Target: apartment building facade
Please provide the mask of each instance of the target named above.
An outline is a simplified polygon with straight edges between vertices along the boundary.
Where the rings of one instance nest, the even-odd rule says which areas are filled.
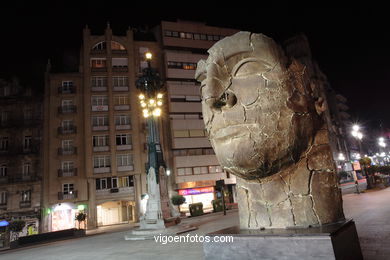
[[[4,220],[10,222],[14,220],[24,220],[26,224],[20,236],[36,234],[40,229],[41,189],[42,181],[41,154],[42,120],[42,100],[39,94],[34,92],[32,88],[21,86],[16,79],[10,81],[1,79],[0,82],[0,220]]]
[[[234,201],[234,195],[235,177],[224,171],[220,166],[205,132],[201,106],[200,84],[194,80],[197,61],[207,58],[207,51],[214,43],[227,36],[234,34],[238,30],[208,26],[203,23],[182,21],[172,22],[163,21],[154,31],[161,47],[162,51],[168,99],[169,121],[164,129],[168,131],[165,145],[169,147],[169,155],[167,160],[172,170],[171,181],[173,190],[186,197],[186,203],[180,207],[184,211],[188,211],[188,204],[202,202],[206,210],[212,210],[211,201],[216,198],[216,181],[224,180],[230,195],[230,202]]]
[[[79,71],[70,73],[54,73],[48,70],[46,74],[45,99],[44,152],[44,209],[43,219],[45,231],[53,231],[75,227],[74,215],[81,211],[87,212],[87,228],[94,228],[98,226],[138,221],[141,196],[146,190],[145,163],[146,158],[145,147],[145,123],[141,121],[135,81],[142,68],[148,65],[142,59],[143,53],[149,50],[158,53],[157,44],[152,42],[134,41],[134,31],[129,28],[123,36],[114,35],[108,23],[104,35],[92,35],[89,27],[83,30],[83,44],[80,54]],[[152,63],[157,66],[158,60]]]

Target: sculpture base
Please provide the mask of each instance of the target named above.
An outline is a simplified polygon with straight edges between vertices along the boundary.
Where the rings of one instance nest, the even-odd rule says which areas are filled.
[[[336,223],[323,226],[303,229],[277,229],[255,230],[240,230],[239,227],[233,227],[207,234],[209,237],[220,236],[233,236],[233,242],[222,243],[208,242],[203,243],[203,248],[206,260],[217,259],[238,259],[242,260],[247,259],[336,259],[352,259],[356,260],[363,259],[359,241],[354,221],[349,220],[341,223]]]

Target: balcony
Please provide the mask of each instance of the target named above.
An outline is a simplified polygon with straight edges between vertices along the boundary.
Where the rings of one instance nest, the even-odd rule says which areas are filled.
[[[93,168],[93,172],[94,174],[109,173],[111,172],[111,168],[109,167],[102,167],[98,168]]]
[[[77,168],[72,168],[74,169],[58,169],[58,177],[68,177],[77,176]]]
[[[132,165],[127,165],[125,166],[118,166],[117,169],[118,172],[128,171],[132,171],[134,170],[134,166]]]
[[[65,148],[58,148],[58,155],[72,155],[77,154],[77,147],[69,147]]]
[[[76,199],[77,197],[77,191],[70,191],[68,192],[58,192],[58,200],[67,200]]]
[[[67,114],[76,113],[77,111],[77,107],[74,105],[68,105],[66,106],[62,106],[58,107],[58,113],[63,114]]]
[[[127,130],[131,129],[131,125],[129,124],[126,124],[122,125],[116,125],[115,128],[117,130]]]
[[[0,184],[4,184],[8,183],[8,176],[0,176]]]
[[[106,131],[110,128],[109,127],[108,125],[102,125],[98,126],[92,126],[92,130],[95,131]]]
[[[10,156],[26,154],[39,154],[40,150],[40,146],[39,143],[33,142],[30,146],[26,147],[22,146],[10,146],[5,150],[0,150],[0,154],[3,156]]]
[[[96,112],[101,111],[108,111],[108,105],[93,105],[92,107],[92,111]]]
[[[42,121],[41,115],[39,114],[34,114],[33,116],[29,118],[25,118],[21,116],[14,116],[11,118],[7,118],[7,120],[0,121],[0,127],[3,128],[18,128],[23,127],[34,126],[39,125]]]
[[[116,105],[114,106],[114,110],[118,111],[125,110],[130,110],[130,105],[126,104],[122,105]]]
[[[128,67],[126,66],[113,66],[112,69],[113,72],[128,72]]]
[[[132,149],[132,145],[130,144],[127,144],[123,145],[118,145],[116,146],[116,150],[120,151],[125,150],[130,150]]]
[[[77,127],[72,125],[73,126],[62,127],[58,127],[57,131],[58,133],[58,134],[62,135],[71,134],[75,134],[77,131]]]
[[[128,91],[129,89],[129,87],[127,86],[114,86],[113,89],[113,91]]]
[[[107,67],[91,67],[91,72],[107,72]]]
[[[118,187],[114,188],[97,190],[96,191],[96,197],[100,197],[98,198],[105,197],[118,197],[125,196],[131,198],[129,199],[134,198],[134,187],[121,187],[119,188]]]
[[[107,91],[107,86],[92,86],[91,89],[92,91],[97,92],[103,92]]]
[[[9,184],[16,183],[33,182],[38,181],[41,179],[35,174],[37,173],[31,173],[28,175],[26,175],[21,173],[17,173],[8,176],[4,176],[0,177],[0,184]]]
[[[20,201],[19,206],[21,208],[30,208],[31,206],[31,201]]]
[[[76,92],[76,86],[69,86],[65,87],[62,86],[58,87],[58,94],[75,94]]]
[[[127,54],[127,50],[117,50],[113,49],[111,50],[112,54]]]
[[[109,146],[94,146],[93,148],[93,152],[104,152],[109,151]]]

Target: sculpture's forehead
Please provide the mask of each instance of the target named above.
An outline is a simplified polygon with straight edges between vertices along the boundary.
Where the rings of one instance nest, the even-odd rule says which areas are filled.
[[[208,51],[210,55],[207,60],[207,64],[217,64],[223,67],[227,63],[231,63],[247,57],[254,57],[260,61],[273,65],[281,62],[282,55],[279,46],[270,38],[261,34],[255,34],[248,32],[239,32],[231,36],[224,38],[212,46]]]

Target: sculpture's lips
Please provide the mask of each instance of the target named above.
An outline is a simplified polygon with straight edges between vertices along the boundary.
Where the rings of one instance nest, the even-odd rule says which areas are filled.
[[[210,135],[210,139],[213,139],[218,140],[236,137],[241,137],[248,136],[250,133],[250,128],[258,128],[258,124],[241,124],[239,125],[231,125],[226,127],[220,128],[214,131],[212,130]]]

